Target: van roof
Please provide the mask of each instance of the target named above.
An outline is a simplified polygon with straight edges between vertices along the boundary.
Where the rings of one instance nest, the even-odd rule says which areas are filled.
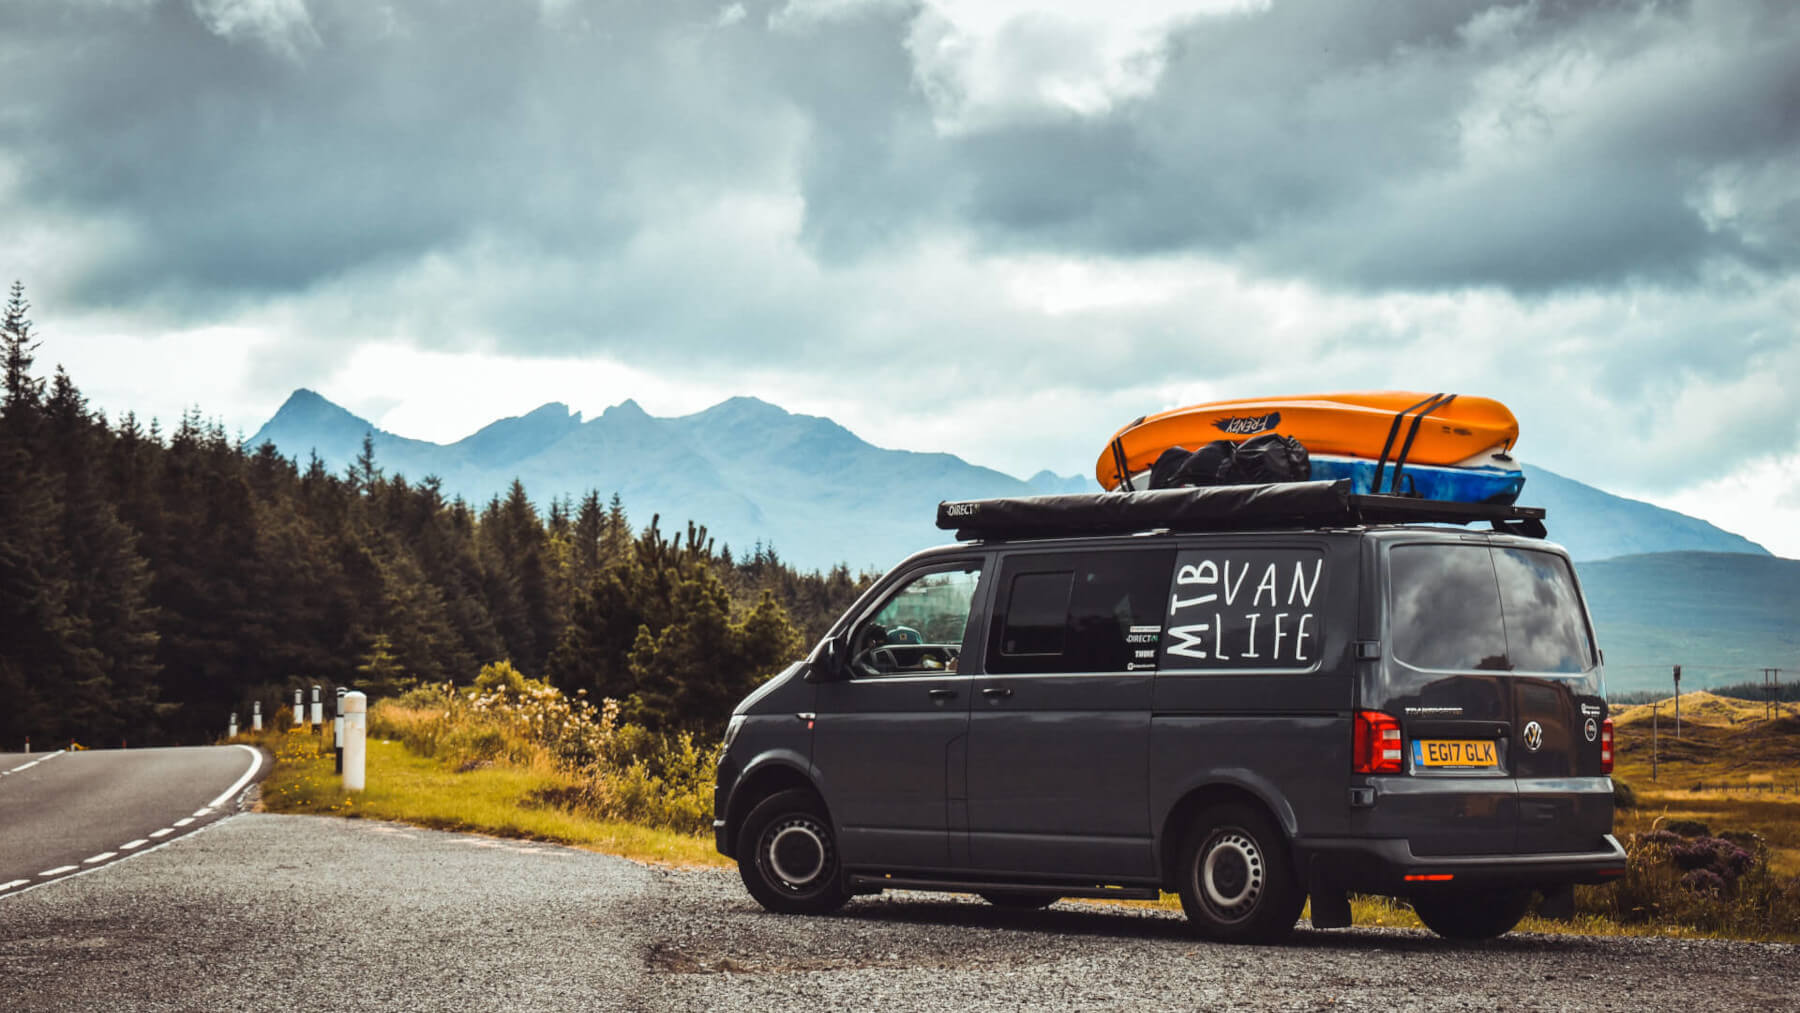
[[[940,502],[937,514],[937,527],[955,531],[959,540],[1016,540],[1128,534],[1152,530],[1201,531],[1306,530],[1392,524],[1464,524],[1486,520],[1497,532],[1541,538],[1545,535],[1543,508],[1430,500],[1402,496],[1355,494],[1346,480],[1023,497]]]

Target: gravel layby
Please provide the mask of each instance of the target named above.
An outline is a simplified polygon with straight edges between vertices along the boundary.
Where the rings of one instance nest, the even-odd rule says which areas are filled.
[[[912,893],[860,899],[832,918],[789,918],[762,913],[729,870],[662,870],[567,848],[357,821],[247,813],[125,862],[0,900],[0,1008],[7,1010],[475,1010],[1070,1009],[1793,1009],[1800,975],[1800,947],[1722,942],[1517,936],[1480,946],[1454,946],[1422,933],[1385,930],[1300,931],[1285,948],[1237,948],[1199,943],[1175,913],[1067,902],[1041,912],[1006,912],[973,900]]]

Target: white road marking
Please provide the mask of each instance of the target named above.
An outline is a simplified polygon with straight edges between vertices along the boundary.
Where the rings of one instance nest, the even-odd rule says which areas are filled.
[[[59,883],[66,879],[74,879],[103,870],[108,866],[103,864],[85,868],[65,867],[69,874],[58,878],[45,878],[43,882],[31,882],[9,893],[9,884],[0,884],[0,900],[5,900]],[[147,854],[176,843],[171,839],[150,845],[138,854]],[[195,827],[192,833],[197,834],[203,833],[223,822],[218,821]],[[122,856],[121,861],[131,857],[138,857],[138,855]],[[51,870],[51,872],[60,872],[65,870]],[[168,829],[160,833],[170,833]],[[40,875],[48,877],[48,873]],[[160,836],[153,833],[152,837]]]
[[[173,826],[178,828],[186,826],[194,822],[193,817],[185,817],[174,822]]]
[[[0,893],[18,886],[28,884],[30,881],[26,879],[18,879],[0,885]]]
[[[21,765],[0,773],[1,776],[25,770],[63,754],[66,750],[58,750],[49,754]]]
[[[68,872],[74,871],[79,867],[72,865],[66,865],[39,873],[39,877],[49,877],[58,875]]]
[[[209,807],[205,807],[198,810],[192,815],[197,818],[202,818],[212,813],[214,811]]]
[[[147,839],[137,839],[120,845],[120,849],[126,851],[135,849],[142,846],[147,843]]]
[[[149,834],[149,837],[154,839],[163,837],[169,834],[173,833],[173,828],[163,828]]]
[[[105,861],[117,856],[118,852],[108,851],[85,859],[83,864],[93,864]]]
[[[252,762],[250,768],[228,789],[208,804],[206,808],[215,809],[224,805],[230,800],[247,784],[260,768],[263,761],[261,752],[249,746],[241,744],[235,744],[235,748],[243,749],[252,756]]]

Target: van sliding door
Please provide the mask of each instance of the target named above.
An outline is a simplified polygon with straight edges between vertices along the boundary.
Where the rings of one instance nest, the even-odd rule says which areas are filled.
[[[1167,549],[1116,548],[1069,553],[1018,553],[1002,557],[982,676],[976,680],[970,711],[967,802],[970,855],[976,869],[995,873],[1147,880],[1155,877],[1147,794],[1147,754],[1154,658],[1174,552]]]

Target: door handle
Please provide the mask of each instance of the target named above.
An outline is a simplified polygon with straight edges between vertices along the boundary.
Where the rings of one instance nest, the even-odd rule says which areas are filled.
[[[991,699],[1003,699],[1008,698],[1013,694],[1013,690],[1008,687],[987,687],[982,690],[983,695]]]
[[[927,691],[928,695],[935,700],[944,700],[951,699],[957,696],[957,691],[953,689],[943,688],[934,688]]]

